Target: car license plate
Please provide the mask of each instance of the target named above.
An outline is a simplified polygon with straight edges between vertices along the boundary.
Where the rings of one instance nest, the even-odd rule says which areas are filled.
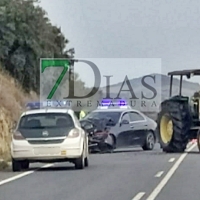
[[[60,152],[60,148],[56,147],[36,147],[38,148],[34,148],[34,154],[37,155],[58,155]]]
[[[66,150],[62,150],[61,153],[62,156],[66,156],[67,154]]]

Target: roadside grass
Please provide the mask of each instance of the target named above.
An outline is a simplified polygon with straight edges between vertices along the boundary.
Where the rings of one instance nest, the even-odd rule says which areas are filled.
[[[16,121],[24,109],[24,105],[29,101],[38,99],[36,94],[34,92],[30,92],[29,94],[25,93],[19,83],[18,83],[7,73],[0,69],[0,161],[0,168],[4,167],[6,166],[6,162],[10,161],[10,144],[11,134],[10,130],[13,126],[14,121]]]

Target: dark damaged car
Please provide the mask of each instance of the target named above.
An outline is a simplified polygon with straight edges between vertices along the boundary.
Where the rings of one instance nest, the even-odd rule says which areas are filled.
[[[86,123],[90,124],[91,128],[89,132],[90,136],[90,148],[91,152],[98,151],[102,152],[107,151],[112,152],[114,149],[131,147],[138,146],[142,147],[143,150],[153,150],[156,142],[158,141],[156,131],[157,124],[156,122],[137,110],[129,108],[112,108],[110,109],[98,109],[93,111],[89,114],[82,120],[79,121],[83,125]]]

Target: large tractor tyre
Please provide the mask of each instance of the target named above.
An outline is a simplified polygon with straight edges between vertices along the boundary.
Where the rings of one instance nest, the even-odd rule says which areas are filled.
[[[178,152],[176,153],[184,152],[187,146],[189,139],[189,132],[191,125],[191,121],[192,123],[189,107],[187,103],[188,102],[177,101],[173,101],[173,100],[165,103],[162,107],[162,109],[158,116],[158,133],[160,145],[164,152],[174,153]]]

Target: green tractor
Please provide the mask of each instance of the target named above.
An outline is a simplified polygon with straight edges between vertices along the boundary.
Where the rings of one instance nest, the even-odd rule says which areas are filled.
[[[169,72],[168,75],[171,76],[170,81],[170,98],[162,102],[161,105],[157,120],[158,125],[157,130],[159,138],[160,145],[164,152],[173,153],[184,152],[187,147],[188,142],[193,139],[197,139],[198,147],[200,151],[200,131],[199,133],[200,127],[200,97],[197,95],[190,98],[182,95],[182,86],[183,76],[186,76],[189,80],[192,76],[196,76],[200,75],[200,68],[195,70],[186,70]],[[172,91],[173,77],[175,76],[180,76],[180,83],[179,94],[175,96],[172,96]]]

